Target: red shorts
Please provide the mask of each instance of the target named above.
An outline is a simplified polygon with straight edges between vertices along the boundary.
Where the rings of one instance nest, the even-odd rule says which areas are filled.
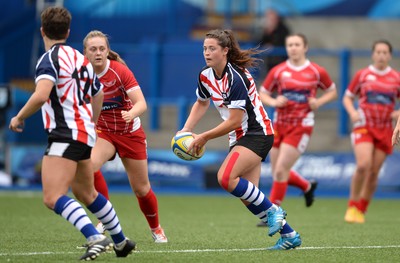
[[[306,150],[313,130],[313,126],[307,126],[307,127],[296,125],[290,125],[274,124],[274,128],[275,136],[273,147],[279,148],[282,142],[293,146],[298,149],[299,152],[302,153]]]
[[[97,131],[97,135],[101,138],[108,141],[115,147],[118,154],[120,158],[128,158],[138,160],[142,160],[147,159],[147,145],[146,136],[142,127],[139,128],[139,129],[131,133],[122,134],[117,134],[100,131]]]
[[[377,148],[390,155],[393,151],[393,148],[391,140],[393,131],[391,127],[387,128],[382,128],[362,127],[358,127],[353,130],[351,134],[351,141],[353,145],[364,142],[368,142],[372,144]]]

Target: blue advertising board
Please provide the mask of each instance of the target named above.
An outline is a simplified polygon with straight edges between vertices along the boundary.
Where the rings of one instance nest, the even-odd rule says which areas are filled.
[[[207,176],[216,177],[218,167],[222,162],[226,154],[224,151],[207,151],[201,159],[194,161],[185,161],[178,158],[169,150],[156,150],[150,149],[148,152],[148,163],[149,177],[154,187],[173,187],[177,189],[192,189],[201,190],[207,188]],[[297,162],[294,167],[295,170],[308,179],[316,179],[319,183],[319,189],[348,189],[355,167],[355,162],[353,153],[330,153],[304,154]],[[45,146],[14,146],[9,147],[9,160],[10,174],[15,178],[15,182],[21,182],[24,184],[35,184],[40,183],[40,172],[41,160]],[[383,166],[379,175],[378,188],[393,191],[400,191],[400,161],[400,153],[396,152],[388,157]],[[101,169],[109,185],[130,185],[125,170],[120,159],[118,157],[108,162]],[[269,187],[272,183],[271,168],[268,158],[262,165],[261,172],[260,187]]]

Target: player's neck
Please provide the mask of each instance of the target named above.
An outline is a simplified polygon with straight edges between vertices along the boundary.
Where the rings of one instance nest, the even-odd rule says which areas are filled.
[[[56,44],[62,44],[66,42],[65,38],[64,40],[53,40],[48,38],[44,38],[44,40],[45,50],[47,51],[53,46]]]
[[[307,59],[306,58],[302,58],[300,59],[290,60],[290,63],[295,66],[297,66],[295,67],[301,66],[305,64]]]
[[[386,69],[389,65],[387,64],[376,63],[372,65],[377,69],[377,70],[382,71]]]

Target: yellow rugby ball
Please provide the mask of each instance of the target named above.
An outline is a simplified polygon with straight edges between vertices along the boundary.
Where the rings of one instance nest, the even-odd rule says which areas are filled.
[[[198,155],[187,152],[190,145],[194,138],[193,137],[191,132],[183,132],[174,136],[171,141],[171,148],[174,154],[181,159],[188,161],[197,160],[201,158],[204,155],[205,149],[204,145]]]

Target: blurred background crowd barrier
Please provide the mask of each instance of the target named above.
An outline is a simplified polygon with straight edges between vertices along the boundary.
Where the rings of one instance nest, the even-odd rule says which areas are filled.
[[[14,0],[2,2],[0,13],[0,169],[10,174],[23,167],[29,167],[30,171],[25,173],[30,179],[40,166],[33,158],[27,158],[22,165],[17,156],[30,156],[29,147],[42,149],[46,142],[40,112],[27,120],[24,134],[10,133],[6,128],[10,119],[26,102],[34,87],[34,69],[38,58],[44,51],[39,31],[41,10],[48,5],[63,5],[71,11],[73,19],[68,44],[82,51],[82,40],[89,31],[97,29],[109,35],[111,48],[118,52],[135,74],[147,99],[149,110],[143,117],[144,126],[148,132],[149,148],[168,150],[170,138],[183,125],[191,105],[196,100],[195,93],[198,73],[205,64],[202,52],[202,44],[205,33],[213,28],[228,28],[234,30],[242,48],[257,47],[264,11],[272,7],[285,19],[292,32],[304,33],[309,40],[309,58],[327,69],[342,95],[351,77],[360,68],[370,64],[370,51],[373,40],[388,39],[395,48],[392,66],[400,70],[399,53],[400,36],[397,32],[400,25],[400,1],[382,0],[174,0],[63,0],[46,1],[42,0]],[[324,122],[324,135],[316,138],[310,146],[315,151],[328,153],[335,150],[348,136],[350,130],[348,118],[342,106],[340,96],[338,100],[325,106],[322,110],[318,122]],[[261,54],[265,56],[285,54],[284,47],[276,47]],[[210,150],[226,149],[226,139],[211,144]],[[261,71],[257,68],[252,70],[258,84],[262,79]],[[351,153],[348,146],[339,149],[345,149],[344,155]],[[209,122],[215,121],[219,116],[212,115]]]

